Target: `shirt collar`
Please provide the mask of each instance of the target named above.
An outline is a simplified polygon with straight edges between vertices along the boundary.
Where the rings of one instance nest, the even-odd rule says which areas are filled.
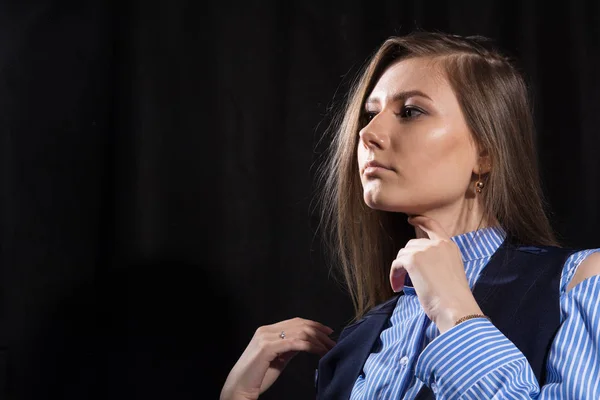
[[[501,227],[497,226],[498,227],[488,227],[477,230],[454,236],[450,239],[458,246],[461,253],[463,262],[466,262],[483,258],[489,257],[500,247],[506,236],[505,232]]]

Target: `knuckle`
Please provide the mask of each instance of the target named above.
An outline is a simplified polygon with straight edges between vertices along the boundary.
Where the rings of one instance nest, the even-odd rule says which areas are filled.
[[[418,260],[419,258],[419,254],[421,254],[423,252],[419,250],[419,251],[412,253],[411,254],[407,256],[407,261],[408,267],[412,267]]]
[[[309,335],[315,336],[317,332],[317,330],[314,326],[310,326],[310,324],[306,329],[306,333]]]
[[[315,326],[316,324],[317,323],[311,320],[304,320],[303,327],[306,329],[313,329]]]
[[[309,334],[304,330],[303,330],[299,332],[298,338],[302,340],[307,340],[309,338]]]
[[[417,265],[419,257],[417,253],[412,253],[406,257],[406,262],[407,263],[403,264],[403,268],[408,272],[414,269]]]

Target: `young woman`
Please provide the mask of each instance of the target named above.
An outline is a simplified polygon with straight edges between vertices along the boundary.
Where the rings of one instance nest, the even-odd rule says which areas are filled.
[[[544,211],[534,148],[532,117],[525,82],[511,62],[480,38],[421,32],[387,40],[373,57],[352,91],[333,143],[333,152],[324,171],[323,218],[355,305],[356,321],[343,330],[336,345],[328,336],[332,330],[317,322],[298,318],[260,327],[230,374],[222,390],[221,400],[254,400],[273,383],[296,352],[307,351],[324,355],[318,365],[317,399],[494,399],[600,399],[600,255],[598,249],[577,251],[558,247]]]

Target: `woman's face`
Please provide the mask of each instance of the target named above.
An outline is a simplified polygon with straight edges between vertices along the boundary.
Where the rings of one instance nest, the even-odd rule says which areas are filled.
[[[370,94],[364,106],[369,119],[368,124],[359,132],[358,151],[358,165],[366,204],[374,209],[424,215],[433,210],[448,208],[461,203],[468,191],[474,192],[470,185],[473,172],[478,171],[478,160],[477,147],[466,124],[456,98],[438,62],[423,58],[411,58],[394,63],[384,73]],[[377,163],[385,168],[371,167],[370,163]]]

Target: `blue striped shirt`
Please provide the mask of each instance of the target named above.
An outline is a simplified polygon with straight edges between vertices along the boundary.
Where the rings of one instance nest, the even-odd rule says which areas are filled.
[[[561,326],[554,340],[548,356],[546,382],[541,388],[524,355],[490,322],[484,318],[468,320],[440,335],[438,329],[426,316],[412,287],[404,287],[404,295],[400,297],[387,325],[381,333],[378,342],[366,361],[362,371],[356,381],[351,394],[350,400],[381,399],[413,399],[425,384],[429,386],[438,399],[600,399],[600,275],[588,278],[567,292],[566,288],[582,260],[599,249],[575,252],[565,262],[560,283],[560,310]],[[505,234],[500,228],[487,228],[452,237],[461,252],[468,282],[471,289],[491,257],[504,240]]]

